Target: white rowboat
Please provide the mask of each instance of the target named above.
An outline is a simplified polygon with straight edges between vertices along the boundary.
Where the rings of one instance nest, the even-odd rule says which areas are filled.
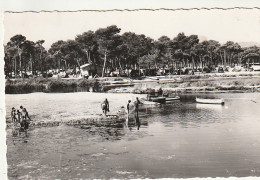
[[[166,101],[171,101],[180,100],[180,97],[178,96],[174,96],[176,97],[166,97]]]
[[[196,96],[196,101],[197,103],[210,104],[224,104],[224,100],[222,99],[207,99],[197,98]]]
[[[161,103],[150,101],[143,101],[142,104],[145,105],[159,105]]]

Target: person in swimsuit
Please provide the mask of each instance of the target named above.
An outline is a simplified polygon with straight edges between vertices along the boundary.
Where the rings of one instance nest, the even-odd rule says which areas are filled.
[[[140,105],[141,103],[138,98],[139,97],[136,97],[135,106],[135,114],[138,118],[139,103]]]
[[[27,120],[23,118],[22,122],[20,124],[21,128],[20,126],[20,132],[25,132],[26,137],[28,137],[28,132],[29,124],[30,124]]]
[[[127,112],[129,115],[130,106],[131,100],[128,100],[127,108]]]
[[[141,103],[138,98],[139,97],[136,97],[135,106],[135,116],[136,120],[137,130],[139,130],[141,124],[140,123],[138,112],[139,108],[139,104],[141,104]]]
[[[27,109],[22,106],[20,106],[20,108],[22,112],[25,119],[27,119],[28,118],[31,122],[31,118],[30,118],[27,110],[25,110]]]
[[[11,113],[11,118],[12,122],[16,123],[17,122],[16,111],[14,107],[13,106]]]
[[[23,117],[21,112],[18,110],[17,111],[17,115],[18,123],[20,123],[21,122]]]
[[[107,97],[104,102],[101,104],[102,110],[105,115],[107,114],[108,111],[109,113],[109,103],[107,99]]]

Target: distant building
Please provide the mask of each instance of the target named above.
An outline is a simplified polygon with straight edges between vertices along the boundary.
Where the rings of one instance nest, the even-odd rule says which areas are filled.
[[[80,72],[82,76],[86,78],[90,77],[94,77],[96,75],[101,76],[102,74],[102,67],[96,66],[95,68],[95,65],[87,63],[88,64],[85,64],[81,66],[80,67]]]

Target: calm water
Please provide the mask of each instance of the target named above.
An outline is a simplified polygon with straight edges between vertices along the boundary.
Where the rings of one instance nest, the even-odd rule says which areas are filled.
[[[7,130],[7,145],[8,175],[10,179],[28,178],[51,179],[112,178],[163,178],[167,177],[176,178],[201,177],[260,176],[260,94],[254,93],[247,93],[243,94],[203,94],[198,96],[217,97],[225,98],[225,106],[196,104],[194,100],[197,94],[189,95],[181,95],[181,100],[173,103],[160,106],[141,106],[140,121],[148,121],[148,126],[142,126],[138,132],[135,127],[131,129],[126,128],[118,131],[117,138],[108,138],[111,134],[102,135],[88,130],[64,125],[57,127],[36,128],[29,132],[29,138],[12,138],[10,129]],[[80,119],[89,114],[101,113],[100,103],[106,96],[110,101],[111,113],[116,112],[119,107],[126,104],[128,99],[135,100],[135,95],[129,94],[110,94],[82,92],[83,93],[65,93],[51,94],[39,93],[16,95],[6,95],[7,120],[11,119],[9,110],[13,107],[25,106],[35,121],[39,121]]]

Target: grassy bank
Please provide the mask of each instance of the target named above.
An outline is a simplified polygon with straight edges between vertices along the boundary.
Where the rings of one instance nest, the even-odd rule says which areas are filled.
[[[7,79],[5,85],[5,93],[8,94],[20,94],[24,93],[41,92],[71,92],[76,91],[81,88],[85,88],[86,92],[89,87],[94,87],[98,88],[100,83],[96,80],[78,79],[55,79],[36,77],[38,78],[26,79]]]
[[[196,92],[260,92],[260,76],[228,76],[224,77],[204,76],[183,76],[180,81],[180,77],[176,77],[177,81],[173,79],[170,81],[163,81],[159,80],[136,84],[133,88],[118,88],[109,91],[111,92],[124,92],[140,94],[154,94],[161,88],[165,94],[169,94],[179,92],[183,93]]]
[[[156,92],[160,88],[167,93],[172,92],[208,92],[236,91],[243,92],[260,92],[260,73],[233,73],[229,74],[207,74],[189,75],[167,76],[154,77],[152,80],[146,77],[134,79],[119,77],[110,77],[95,79],[62,79],[42,78],[40,77],[28,79],[6,79],[5,90],[6,94],[30,93],[35,92],[65,92],[88,91],[90,87],[95,92],[105,91],[114,92],[124,92],[141,94],[152,93]],[[133,87],[126,87],[129,83]]]

